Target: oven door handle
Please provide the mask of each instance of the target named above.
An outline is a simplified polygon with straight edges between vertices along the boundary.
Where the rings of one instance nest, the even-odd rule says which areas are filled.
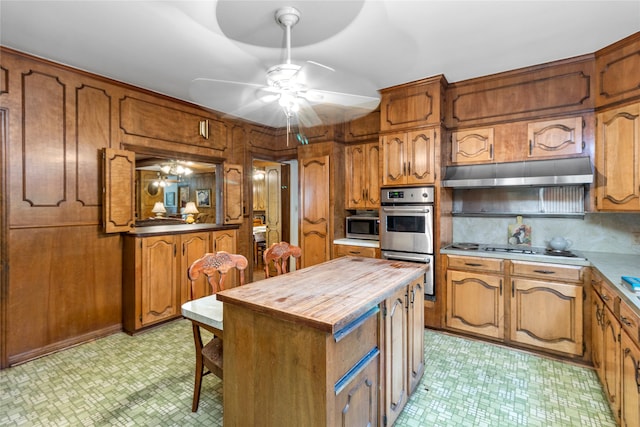
[[[383,212],[392,213],[396,212],[399,213],[429,213],[430,209],[427,207],[384,207],[382,208]]]
[[[391,254],[383,252],[382,255],[385,259],[397,260],[408,261],[419,262],[427,264],[430,264],[430,259],[427,257],[415,256],[407,255]]]

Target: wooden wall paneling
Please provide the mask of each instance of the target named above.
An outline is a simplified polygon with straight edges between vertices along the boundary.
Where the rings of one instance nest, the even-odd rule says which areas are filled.
[[[596,107],[599,108],[640,98],[640,31],[595,53],[597,76]]]
[[[559,115],[592,110],[594,106],[595,72],[595,57],[592,54],[535,66],[451,84],[447,90],[445,115],[445,123],[448,128],[464,128],[517,120],[538,119],[547,116]]]
[[[82,342],[119,331],[121,327],[121,279],[122,273],[121,240],[120,235],[104,235],[96,226],[80,226],[76,227],[58,227],[11,229],[9,233],[11,269],[8,291],[7,334],[8,363],[13,364]]]
[[[243,179],[243,166],[241,165],[224,163],[224,170],[223,194],[224,198],[224,224],[240,224],[243,222],[244,210],[243,188],[244,184]]]
[[[135,153],[130,151],[105,148],[103,156],[104,161],[103,198],[103,228],[106,233],[126,232],[132,227],[135,221]]]

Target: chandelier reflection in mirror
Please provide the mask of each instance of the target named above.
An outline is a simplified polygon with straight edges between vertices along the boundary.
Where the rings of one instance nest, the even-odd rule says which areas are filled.
[[[164,163],[160,165],[160,172],[157,173],[157,178],[154,182],[153,185],[157,187],[166,187],[169,183],[182,182],[184,177],[190,176],[193,172],[192,169],[177,162],[172,162],[170,163]],[[169,179],[170,175],[176,177],[176,179],[172,180]]]

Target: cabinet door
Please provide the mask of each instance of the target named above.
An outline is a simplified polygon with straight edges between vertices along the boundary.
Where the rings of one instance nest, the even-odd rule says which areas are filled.
[[[300,164],[300,214],[301,218],[300,245],[302,250],[301,263],[302,267],[306,267],[324,262],[330,259],[330,250],[329,221],[330,179],[329,156],[302,158]]]
[[[253,211],[265,211],[265,175],[256,175],[255,172],[252,178],[253,200]]]
[[[222,230],[218,231],[212,232],[211,237],[211,251],[213,252],[224,251],[230,253],[235,254],[237,250],[237,230]],[[228,273],[224,284],[225,288],[230,288],[236,286],[239,282],[238,273],[235,268],[232,272]],[[219,280],[217,276],[215,281]]]
[[[582,131],[584,123],[582,117],[572,117],[574,118],[560,119],[548,121],[534,122],[528,124],[528,157],[533,159],[554,156],[564,156],[582,153],[583,147],[583,142]]]
[[[279,243],[282,239],[282,214],[281,193],[282,189],[281,184],[281,166],[279,165],[267,166],[265,169],[265,178],[266,208],[266,239],[267,247],[269,247],[274,243]]]
[[[451,140],[452,144],[452,162],[459,164],[494,161],[494,128],[486,128],[484,129],[476,129],[453,132]]]
[[[356,145],[346,147],[345,160],[345,192],[345,207],[348,209],[358,209],[365,208],[366,204],[365,194],[366,186],[364,179],[366,175],[365,145]]]
[[[640,350],[625,331],[621,335],[621,352],[622,356],[621,377],[621,426],[640,426]]]
[[[408,301],[409,305],[408,310],[408,326],[409,330],[408,343],[408,380],[409,394],[413,393],[421,379],[424,372],[425,357],[424,352],[424,279],[422,278],[410,285],[408,293],[409,297]]]
[[[597,117],[597,143],[596,141],[598,177],[597,188],[597,208],[601,210],[622,211],[640,211],[640,104],[633,104],[624,107],[599,113]]]
[[[392,425],[401,412],[408,399],[408,383],[407,356],[408,342],[407,329],[408,325],[407,306],[407,289],[404,288],[393,296],[385,301],[384,330],[384,349],[385,357],[384,376],[385,380],[384,393],[384,403],[383,414],[386,414],[386,425]]]
[[[446,325],[450,328],[498,339],[504,339],[504,311],[503,286],[503,278],[499,276],[451,270],[447,270],[447,298]]]
[[[609,309],[605,307],[603,320],[604,324],[603,341],[603,361],[602,359],[604,379],[603,387],[614,415],[619,425],[620,421],[620,366],[621,362],[620,355],[620,326],[615,316]]]
[[[406,168],[407,160],[406,155],[407,137],[407,133],[400,133],[398,134],[386,135],[381,138],[382,151],[382,170],[383,172],[382,183],[384,185],[406,184]]]
[[[365,163],[366,167],[362,170],[363,178],[365,185],[365,207],[369,209],[379,208],[380,204],[380,176],[379,172],[380,168],[379,162],[380,156],[380,148],[378,142],[364,145],[365,155]]]
[[[104,173],[103,180],[103,227],[106,233],[126,232],[130,230],[134,223],[135,219],[134,208],[135,210],[135,153],[130,151],[120,150],[105,148],[103,152],[104,163],[103,168]]]
[[[576,355],[583,355],[583,303],[582,286],[557,282],[541,281],[522,279],[513,279],[511,285],[511,324],[510,339],[515,342],[532,345],[541,348]],[[539,315],[546,312],[545,316]]]
[[[211,288],[205,276],[203,275],[193,283],[193,296],[191,296],[191,282],[188,277],[187,271],[191,264],[208,252],[210,251],[210,244],[211,235],[206,231],[201,233],[197,233],[180,235],[180,242],[181,258],[180,269],[178,273],[180,278],[181,305],[188,300],[200,298],[211,294]]]
[[[239,165],[230,164],[224,163],[224,189],[223,193],[224,197],[224,224],[241,224],[242,222],[244,209],[243,208],[243,167]]]
[[[379,367],[380,356],[377,353],[375,356],[367,360],[366,364],[360,368],[360,372],[349,382],[350,383],[335,395],[335,409],[334,414],[335,418],[332,425],[339,426],[377,426],[378,409]]]
[[[408,143],[407,148],[407,184],[432,184],[435,182],[436,174],[435,155],[436,147],[436,132],[434,128],[426,130],[410,132],[407,139]]]
[[[604,317],[604,304],[596,292],[592,290],[592,310],[591,314],[592,322],[592,361],[597,374],[601,382],[604,383],[603,374],[603,366],[602,362],[603,358],[603,335],[604,325],[603,321]]]
[[[176,236],[162,236],[141,238],[142,243],[141,254],[142,269],[141,280],[141,325],[145,326],[171,317],[177,314],[178,296],[176,282]]]

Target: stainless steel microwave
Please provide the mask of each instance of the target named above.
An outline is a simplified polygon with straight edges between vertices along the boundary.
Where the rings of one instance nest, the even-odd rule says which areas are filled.
[[[362,215],[346,216],[346,237],[356,239],[379,240],[379,217],[366,216]]]

